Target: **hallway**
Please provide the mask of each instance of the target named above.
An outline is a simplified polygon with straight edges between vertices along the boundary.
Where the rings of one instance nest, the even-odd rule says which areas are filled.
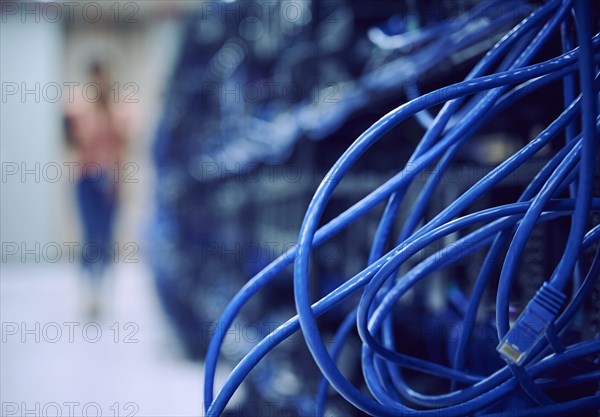
[[[200,415],[202,396],[202,365],[182,360],[177,345],[161,314],[148,272],[142,264],[115,264],[109,281],[103,291],[102,313],[96,318],[89,318],[86,313],[89,300],[82,288],[76,264],[65,263],[59,264],[1,264],[1,310],[2,332],[1,357],[1,388],[2,416],[34,415],[39,416],[175,416],[188,417]]]

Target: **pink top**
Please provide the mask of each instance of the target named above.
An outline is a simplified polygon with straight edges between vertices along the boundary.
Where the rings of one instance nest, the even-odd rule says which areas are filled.
[[[72,105],[66,112],[69,119],[70,130],[78,160],[80,170],[88,164],[96,164],[105,169],[119,167],[122,161],[127,133],[127,124],[125,112],[120,112],[116,105],[110,103],[103,105],[99,103],[79,102]]]

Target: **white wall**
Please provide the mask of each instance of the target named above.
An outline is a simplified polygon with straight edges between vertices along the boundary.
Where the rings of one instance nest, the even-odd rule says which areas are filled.
[[[65,189],[64,180],[53,183],[46,181],[44,177],[53,179],[57,170],[48,164],[62,164],[62,103],[50,103],[44,96],[53,100],[56,90],[49,87],[53,83],[62,84],[62,25],[28,18],[23,22],[20,15],[1,15],[0,34],[0,75],[2,86],[2,95],[0,113],[0,157],[2,164],[2,178],[0,194],[0,212],[1,222],[0,237],[4,245],[8,242],[22,243],[32,248],[36,241],[43,245],[48,242],[61,241],[60,225],[57,221]],[[13,86],[15,82],[20,90],[24,87],[35,90],[39,84],[39,93],[22,96],[20,91],[15,95],[7,95]],[[33,169],[37,174],[29,174],[22,178],[21,168]],[[15,175],[7,175],[12,168],[16,163],[20,171]],[[33,255],[29,260],[34,261]]]

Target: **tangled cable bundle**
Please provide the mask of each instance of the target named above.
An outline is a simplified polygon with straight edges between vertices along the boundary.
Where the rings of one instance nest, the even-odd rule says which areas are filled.
[[[600,33],[592,35],[591,4],[583,0],[554,0],[540,6],[505,35],[482,58],[463,81],[417,97],[388,113],[363,133],[335,163],[317,189],[306,212],[296,244],[247,282],[226,308],[213,336],[206,358],[204,398],[207,416],[219,416],[245,377],[270,350],[299,330],[324,378],[316,393],[317,415],[323,415],[329,385],[360,411],[376,416],[426,415],[431,416],[514,415],[514,411],[491,408],[519,392],[527,394],[534,406],[519,410],[519,415],[562,415],[600,408],[600,393],[559,403],[548,394],[548,389],[600,381],[600,337],[566,344],[564,334],[600,276],[600,226],[589,227],[591,212],[600,210],[600,198],[593,197],[600,123],[598,116]],[[396,348],[392,311],[400,298],[435,271],[460,261],[479,249],[487,252],[470,294],[455,355],[450,366],[406,355]],[[563,83],[564,111],[531,141],[501,163],[431,219],[424,222],[424,213],[443,173],[455,159],[459,150],[491,119],[531,93],[560,79]],[[248,300],[292,263],[294,268],[294,292],[297,314],[261,340],[235,367],[215,397],[214,382],[221,345],[231,324]],[[386,133],[411,116],[418,116],[426,131],[404,169],[321,228],[318,224],[337,185],[357,160]],[[374,238],[367,266],[323,298],[313,303],[309,289],[310,252],[383,202],[387,201]],[[568,239],[558,265],[511,326],[509,319],[509,302],[523,250],[535,226],[562,217],[570,218]],[[506,364],[489,375],[476,375],[465,369],[465,356],[484,291],[491,286],[493,266],[501,265],[496,297],[497,354]],[[499,183],[552,142],[557,150],[512,204],[467,211],[479,197],[492,191]],[[368,395],[348,381],[335,363],[351,331],[357,330],[362,343],[361,364]],[[328,351],[315,319],[357,293],[361,295],[358,304],[342,323]],[[404,378],[403,368],[450,380],[450,392],[429,396],[412,389]],[[443,243],[445,236],[467,230],[458,241],[423,260],[410,270],[400,269],[413,255],[434,242]],[[562,33],[563,54],[543,62],[532,63],[538,51],[558,29]],[[433,165],[434,171],[415,201],[404,201],[409,187],[419,173]],[[384,253],[401,204],[411,207],[393,249]],[[596,365],[575,375],[561,377],[561,366],[583,360]],[[583,252],[595,246],[595,254],[587,272],[576,267]],[[429,108],[443,104],[436,116],[424,117]],[[572,36],[569,27],[576,27],[576,36]]]

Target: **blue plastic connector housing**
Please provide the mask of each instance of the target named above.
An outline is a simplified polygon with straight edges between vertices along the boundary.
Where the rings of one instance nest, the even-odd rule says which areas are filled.
[[[497,348],[503,359],[510,364],[521,365],[527,360],[539,340],[544,337],[544,334],[549,325],[553,322],[566,299],[566,295],[552,286],[551,284],[545,282],[517,319],[515,323],[500,342]]]

